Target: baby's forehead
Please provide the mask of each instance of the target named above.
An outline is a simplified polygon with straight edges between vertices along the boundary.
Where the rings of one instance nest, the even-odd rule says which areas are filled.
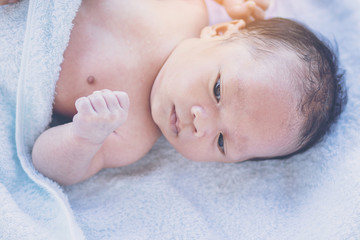
[[[299,135],[299,131],[302,121],[298,116],[296,108],[297,100],[293,98],[292,88],[286,88],[279,83],[269,84],[265,82],[259,82],[255,84],[238,80],[239,86],[237,88],[235,82],[227,92],[231,93],[230,97],[224,95],[224,105],[229,104],[229,114],[228,118],[230,123],[233,135],[237,132],[244,138],[252,142],[261,143],[277,143],[282,146],[295,146]],[[243,133],[247,133],[247,129],[252,129],[251,135],[242,135]],[[265,134],[267,138],[261,138]],[[234,137],[234,139],[239,139],[239,137]]]
[[[283,48],[274,49],[274,48],[259,48],[252,52],[249,50],[251,55],[253,59],[259,66],[259,68],[266,68],[267,72],[266,73],[267,75],[282,81],[282,83],[287,83],[294,87],[291,89],[295,92],[300,93],[299,83],[303,81],[306,73],[306,67],[303,61],[299,57],[295,51],[291,49]]]
[[[229,64],[230,55],[228,58],[224,58],[223,63],[225,65],[232,65],[228,68],[230,72],[235,72],[237,73],[233,76],[239,80],[240,89],[246,87],[243,83],[244,78],[249,79],[253,79],[268,84],[269,87],[275,87],[272,91],[286,91],[291,97],[295,96],[298,101],[301,97],[301,80],[303,82],[306,71],[306,66],[295,51],[293,49],[283,46],[270,46],[266,44],[261,44],[252,42],[251,39],[244,39],[238,36],[229,41],[229,47],[235,52],[235,57],[234,64]],[[229,50],[228,55],[233,54]]]
[[[276,46],[270,46],[263,44],[259,45],[252,42],[246,41],[245,44],[251,56],[256,60],[260,62],[263,62],[267,64],[272,64],[276,69],[283,68],[292,69],[300,65],[301,60],[295,50],[282,46],[274,45]]]
[[[246,48],[251,58],[249,61],[253,61],[257,64],[259,69],[266,69],[266,74],[270,76],[276,76],[281,79],[284,80],[292,81],[299,78],[301,76],[303,76],[305,70],[303,62],[295,51],[291,49],[283,47],[278,47],[274,46],[270,47],[265,45],[263,46],[258,46],[251,43],[245,42]]]

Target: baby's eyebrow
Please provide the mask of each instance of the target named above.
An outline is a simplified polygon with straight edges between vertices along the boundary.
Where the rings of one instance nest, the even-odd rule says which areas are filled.
[[[234,154],[234,147],[232,146],[236,146],[236,144],[233,139],[235,138],[232,136],[230,136],[231,132],[230,134],[228,130],[227,134],[224,134],[224,142],[225,156],[228,160],[232,161],[236,158],[233,156],[238,154]]]
[[[223,74],[220,68],[219,72],[221,79],[221,97],[222,101],[220,107],[224,109],[224,108],[228,109],[225,111],[231,111],[232,107],[241,108],[245,107],[240,103],[235,103],[238,99],[238,97],[235,101],[232,97],[233,93],[242,98],[245,95],[243,87],[240,83],[240,76],[236,73],[232,75]],[[225,153],[225,157],[231,161],[236,161],[241,154],[243,147],[238,147],[244,145],[244,144],[242,139],[246,140],[247,139],[243,134],[239,132],[234,129],[231,129],[231,126],[225,125],[225,128],[223,134],[224,147]],[[229,113],[233,115],[237,112],[233,111]],[[232,86],[235,84],[237,86]],[[224,124],[229,124],[228,122]]]
[[[229,161],[233,162],[238,160],[240,155],[241,155],[242,151],[240,146],[245,145],[240,142],[241,141],[235,141],[238,140],[236,136],[231,136],[233,137],[228,136],[227,139],[225,146],[226,144],[226,152],[225,156]]]
[[[232,129],[231,126],[226,126],[226,128],[223,134],[224,145],[225,153],[226,158],[232,161],[237,161],[239,157],[243,154],[245,149],[248,144],[249,138],[249,136],[245,135],[245,133],[238,131],[240,130]]]
[[[221,89],[221,96],[224,97],[226,96],[225,92],[226,94],[225,80],[222,74],[221,75],[221,70],[219,74],[220,74],[221,85],[219,86],[221,86],[220,91]]]

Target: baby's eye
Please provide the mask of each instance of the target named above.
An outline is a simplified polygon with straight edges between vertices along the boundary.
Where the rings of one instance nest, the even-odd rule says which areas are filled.
[[[221,84],[220,78],[219,76],[214,86],[213,91],[215,97],[217,101],[218,102],[219,102],[221,98],[221,94],[220,90]]]
[[[218,139],[218,148],[223,155],[225,153],[224,146],[223,134],[221,133],[220,132]]]

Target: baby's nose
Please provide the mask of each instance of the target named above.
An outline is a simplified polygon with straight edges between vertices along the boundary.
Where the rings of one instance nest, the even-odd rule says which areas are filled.
[[[191,112],[193,116],[194,131],[194,135],[197,137],[203,137],[210,129],[210,125],[208,116],[203,107],[195,105],[197,106],[191,106]]]

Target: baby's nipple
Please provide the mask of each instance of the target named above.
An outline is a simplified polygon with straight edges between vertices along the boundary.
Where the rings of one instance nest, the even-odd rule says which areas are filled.
[[[93,76],[89,76],[87,79],[87,83],[91,85],[95,83],[95,77]]]

